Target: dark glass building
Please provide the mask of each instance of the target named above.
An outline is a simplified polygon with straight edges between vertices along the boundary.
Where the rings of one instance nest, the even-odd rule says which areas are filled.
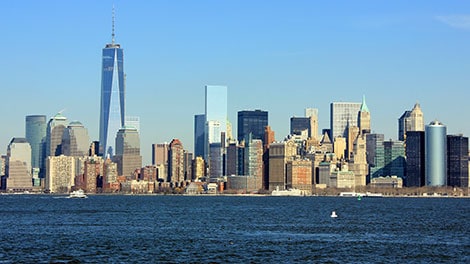
[[[194,156],[197,157],[204,157],[204,152],[205,132],[205,114],[194,115]]]
[[[115,43],[114,34],[114,17],[113,22],[112,42],[106,45],[102,52],[102,71],[101,94],[100,117],[100,130],[99,134],[100,148],[100,154],[113,156],[116,152],[115,145],[115,141],[117,133],[121,128],[125,126],[125,89],[123,50],[119,44]]]
[[[311,130],[311,124],[310,117],[291,117],[290,120],[290,134],[293,135],[301,135],[301,132],[305,130],[308,130],[308,135],[310,136],[312,131]]]
[[[458,187],[468,187],[469,172],[468,171],[468,158],[469,160],[468,151],[468,138],[461,135],[447,135],[447,174],[448,178],[447,181],[449,186]]]
[[[408,187],[420,187],[425,185],[425,135],[424,131],[407,131],[406,134],[406,145],[405,149],[406,157],[406,176],[405,185]]]
[[[243,140],[251,133],[252,135],[252,139],[261,139],[264,143],[264,138],[265,128],[268,124],[268,112],[260,110],[249,111],[245,110],[246,111],[238,111],[238,117],[237,138],[240,143]]]
[[[32,156],[31,159],[31,166],[34,168],[41,168],[43,160],[41,155],[42,145],[45,141],[46,135],[47,121],[45,115],[30,115],[25,117],[25,124],[26,140],[30,143]]]

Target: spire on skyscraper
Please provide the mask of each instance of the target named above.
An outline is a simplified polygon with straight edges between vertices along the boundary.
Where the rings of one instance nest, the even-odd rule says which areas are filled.
[[[115,9],[113,4],[112,13],[112,44],[116,43],[115,42]]]
[[[361,106],[360,111],[363,112],[369,112],[369,110],[366,104],[365,97],[365,95],[363,95],[362,103]]]

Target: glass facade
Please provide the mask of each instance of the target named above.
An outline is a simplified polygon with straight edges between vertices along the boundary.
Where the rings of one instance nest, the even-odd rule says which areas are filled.
[[[406,178],[405,185],[409,187],[420,187],[425,185],[425,131],[407,131],[406,134]]]
[[[310,117],[291,117],[290,120],[290,134],[293,135],[301,135],[303,130],[308,130],[308,133],[309,137],[312,133],[312,129],[311,126]]]
[[[469,186],[468,183],[469,176],[468,165],[468,137],[464,137],[463,135],[447,135],[447,154],[448,176],[448,184],[449,186],[465,188]]]
[[[25,117],[25,132],[26,140],[30,143],[31,149],[31,166],[34,168],[41,168],[43,161],[41,157],[41,152],[42,144],[45,140],[46,137],[47,119],[45,115],[30,115]]]
[[[238,111],[238,117],[237,138],[239,142],[246,139],[251,132],[252,139],[258,139],[264,141],[264,136],[265,128],[268,124],[268,112],[260,110],[250,111]]]
[[[77,121],[75,121],[70,123],[64,131],[62,142],[62,154],[69,156],[87,156],[89,151],[91,142],[88,134],[88,130],[83,126],[83,124]]]
[[[447,160],[446,156],[447,150],[446,126],[438,121],[434,121],[425,127],[425,170],[426,186],[447,186]]]
[[[62,142],[64,131],[68,124],[67,118],[60,113],[59,113],[52,117],[49,121],[47,125],[46,138],[46,149],[44,161],[48,156],[58,156],[62,154]]]
[[[204,156],[204,152],[205,126],[205,116],[204,114],[194,115],[194,153],[195,157],[202,157]]]
[[[100,122],[100,154],[113,156],[116,152],[115,147],[115,140],[117,131],[125,125],[125,87],[124,80],[123,57],[123,51],[118,44],[107,44],[102,53],[102,72],[101,95]]]
[[[358,115],[361,108],[361,103],[339,102],[334,102],[330,104],[330,127],[331,131],[330,138],[333,140],[336,136],[346,137],[348,136],[347,131],[348,126],[358,126]]]

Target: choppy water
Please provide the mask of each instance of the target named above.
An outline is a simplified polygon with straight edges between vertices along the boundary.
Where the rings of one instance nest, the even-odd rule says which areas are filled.
[[[91,196],[87,199],[69,199],[45,195],[10,195],[0,197],[0,263],[201,263],[462,263],[470,263],[470,199],[438,198],[379,198],[356,200],[352,198],[330,197],[247,197],[223,196]],[[338,218],[330,218],[331,210],[337,210]]]

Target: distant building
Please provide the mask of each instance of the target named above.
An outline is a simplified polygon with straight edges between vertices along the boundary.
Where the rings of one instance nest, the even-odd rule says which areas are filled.
[[[468,185],[469,180],[468,159],[469,161],[468,152],[469,146],[468,141],[468,137],[464,137],[463,135],[447,135],[447,176],[448,174],[447,185],[450,186],[464,188],[469,188],[469,183]]]
[[[75,183],[75,169],[76,163],[74,157],[61,155],[59,156],[49,156],[46,162],[46,171],[45,190],[54,193],[66,193],[70,192]]]
[[[347,126],[354,126],[358,127],[358,115],[361,108],[362,103],[340,102],[334,102],[330,104],[330,127],[331,131],[330,138],[334,138],[339,136],[343,137],[347,137]]]
[[[204,157],[205,127],[205,122],[206,122],[205,118],[205,114],[194,115],[194,156],[197,157]]]
[[[364,95],[363,98],[359,112],[358,121],[358,125],[361,134],[366,134],[371,132],[371,119],[370,112],[366,104],[365,97]]]
[[[312,179],[312,161],[307,159],[294,159],[290,161],[287,161],[286,166],[286,176],[287,188],[295,188],[301,190],[304,194],[308,195],[312,193],[312,186],[313,188]]]
[[[278,187],[283,191],[286,187],[286,166],[287,162],[295,157],[297,153],[297,146],[294,141],[290,140],[289,141],[270,144],[269,149],[269,190],[274,190]]]
[[[309,118],[310,120],[310,132],[309,136],[311,139],[318,140],[318,109],[314,108],[306,108],[305,111],[305,116]]]
[[[9,144],[7,150],[7,164],[6,169],[7,179],[5,185],[2,185],[4,189],[10,191],[28,191],[32,190],[33,185],[31,161],[31,147],[28,141],[24,138],[13,138]]]
[[[252,139],[258,139],[264,141],[264,134],[265,128],[268,124],[268,112],[260,110],[248,111],[250,110],[238,111],[238,131],[237,129],[238,134],[237,138],[239,142],[245,140],[251,132]]]
[[[117,163],[118,169],[118,174],[124,176],[132,176],[136,169],[140,169],[142,166],[142,157],[140,154],[140,138],[137,129],[133,127],[124,127],[118,130],[116,137],[116,154],[114,157],[115,162]]]
[[[46,136],[46,157],[51,156],[58,156],[62,154],[62,142],[64,131],[68,124],[67,118],[60,113],[59,113],[52,117],[49,121],[47,125]]]
[[[409,131],[424,131],[424,116],[420,106],[419,103],[416,103],[411,111],[405,111],[403,115],[399,118],[398,123],[398,139],[402,141],[405,141],[406,137],[406,133]]]
[[[406,134],[406,179],[405,183],[407,187],[421,187],[425,185],[425,131],[407,131]]]
[[[125,83],[124,60],[123,50],[120,44],[115,43],[114,34],[114,26],[113,28],[112,41],[105,46],[102,50],[101,88],[100,121],[99,134],[100,150],[100,154],[105,157],[109,154],[112,158],[116,153],[115,139],[118,132],[121,128],[125,126]]]
[[[426,186],[447,186],[447,149],[446,126],[438,121],[434,121],[425,127],[425,170]]]
[[[385,167],[384,146],[384,134],[367,134],[366,137],[367,161],[369,165],[369,180],[380,176],[384,176],[383,168]]]
[[[132,127],[136,128],[139,133],[140,133],[140,117],[136,116],[126,116],[125,119],[125,126],[128,127]]]
[[[375,178],[371,180],[371,187],[376,188],[402,188],[403,186],[403,179],[399,177],[395,176],[387,176],[385,177],[381,177]]]
[[[42,158],[43,144],[46,139],[46,130],[47,126],[46,121],[46,115],[30,115],[25,117],[25,124],[26,140],[30,143],[31,147],[31,164],[32,168],[39,168],[43,167],[42,164],[43,160]]]
[[[168,182],[176,184],[176,186],[180,186],[185,180],[184,169],[185,171],[184,164],[184,149],[181,141],[177,139],[173,139],[169,145],[169,155],[168,162],[169,160],[168,169]]]
[[[193,177],[195,181],[200,181],[205,175],[205,165],[204,161],[202,157],[198,156],[193,160],[192,167],[193,172],[192,173]]]
[[[163,143],[159,144],[152,144],[152,164],[154,165],[158,165],[162,164],[166,166],[167,166],[168,162],[168,155],[169,147],[168,143]]]
[[[301,135],[303,131],[307,131],[307,137],[310,138],[312,134],[311,120],[310,117],[291,117],[290,120],[290,134],[293,135]]]
[[[255,188],[260,189],[262,188],[263,170],[263,144],[262,140],[258,139],[252,139],[249,135],[245,143],[246,143],[245,148],[245,153],[244,157],[245,159],[244,166],[245,170],[244,172],[245,176],[250,176],[254,177],[255,181]]]
[[[83,124],[77,121],[73,121],[64,130],[61,146],[62,146],[62,154],[69,156],[87,156],[89,152],[90,143],[90,139],[88,134],[88,130],[83,126]]]

